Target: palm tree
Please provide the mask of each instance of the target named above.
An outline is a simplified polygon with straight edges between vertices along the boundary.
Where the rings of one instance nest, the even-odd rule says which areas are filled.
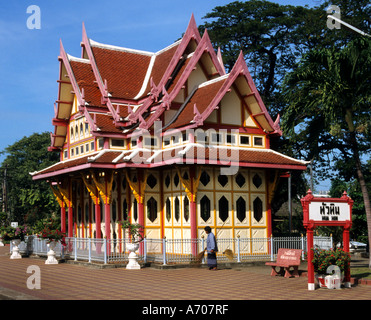
[[[330,152],[334,157],[335,162],[351,164],[352,174],[360,184],[365,207],[368,229],[368,240],[371,245],[371,213],[370,200],[364,176],[361,159],[363,155],[369,156],[371,145],[371,122],[370,118],[371,94],[371,40],[363,38],[354,40],[344,47],[310,51],[300,62],[293,71],[286,76],[284,83],[283,92],[287,105],[282,118],[283,122],[282,129],[290,138],[300,142],[300,146],[306,153],[307,160],[314,158],[325,163]],[[371,269],[371,258],[369,265]]]

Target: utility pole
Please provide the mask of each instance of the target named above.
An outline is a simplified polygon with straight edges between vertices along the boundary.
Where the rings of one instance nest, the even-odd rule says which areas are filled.
[[[6,164],[4,169],[3,186],[3,194],[2,198],[3,202],[3,212],[9,213],[6,211],[8,210],[7,201],[7,164]]]

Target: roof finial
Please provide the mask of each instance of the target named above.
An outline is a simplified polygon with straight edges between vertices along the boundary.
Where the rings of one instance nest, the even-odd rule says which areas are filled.
[[[225,69],[223,61],[220,47],[218,47],[217,56],[217,58],[221,66],[224,71],[225,74]]]

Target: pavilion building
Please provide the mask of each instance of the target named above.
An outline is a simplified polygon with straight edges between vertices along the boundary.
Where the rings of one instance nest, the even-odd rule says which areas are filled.
[[[54,127],[49,151],[60,152],[60,162],[32,174],[33,180],[48,180],[61,208],[62,230],[70,236],[114,239],[123,237],[118,221],[128,218],[143,225],[147,238],[187,239],[199,238],[203,234],[205,226],[210,226],[219,238],[262,238],[271,236],[271,202],[279,176],[284,172],[295,170],[306,170],[307,163],[276,152],[269,147],[271,138],[282,135],[278,120],[272,120],[257,90],[241,53],[231,71],[227,75],[220,54],[212,46],[207,31],[200,37],[193,15],[181,40],[155,53],[102,44],[89,39],[83,25],[81,57],[77,58],[66,53],[61,42],[59,61],[59,91],[52,123]]]

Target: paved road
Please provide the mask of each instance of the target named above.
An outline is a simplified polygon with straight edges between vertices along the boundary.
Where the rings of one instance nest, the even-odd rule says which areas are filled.
[[[314,291],[307,291],[307,277],[303,276],[296,278],[270,277],[270,267],[258,266],[242,268],[227,268],[216,271],[210,271],[205,268],[185,268],[162,270],[151,268],[143,268],[139,270],[127,270],[123,268],[113,268],[99,269],[66,263],[61,263],[57,265],[45,265],[45,259],[29,258],[24,258],[17,260],[11,260],[8,255],[9,247],[0,247],[0,299],[25,300],[33,299],[52,300],[184,300],[216,300],[220,301],[235,300],[371,300],[371,285],[358,285],[351,288],[339,290],[318,289]],[[40,286],[38,290],[35,270],[39,271],[40,277]],[[305,264],[299,270],[305,271]],[[32,270],[28,269],[31,265]],[[30,289],[33,286],[37,288]]]

